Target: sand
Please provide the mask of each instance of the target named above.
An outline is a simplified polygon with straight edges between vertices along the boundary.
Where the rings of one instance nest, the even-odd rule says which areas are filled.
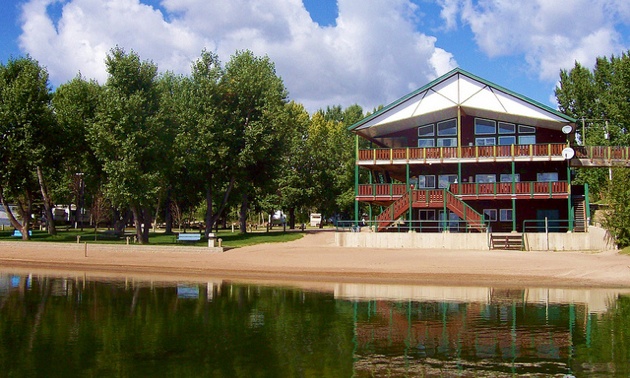
[[[321,282],[464,286],[578,288],[630,288],[630,256],[620,255],[616,251],[592,252],[545,252],[452,250],[432,249],[374,249],[339,247],[334,245],[334,231],[316,231],[307,233],[303,239],[286,243],[267,244],[231,249],[222,253],[210,252],[208,248],[194,247],[125,246],[22,242],[0,242],[0,271],[10,271],[55,273],[66,272],[115,276],[138,276],[180,280],[185,279],[198,280],[219,279],[249,282]]]

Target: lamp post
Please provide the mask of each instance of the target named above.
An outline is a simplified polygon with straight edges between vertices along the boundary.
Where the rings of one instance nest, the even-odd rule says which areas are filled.
[[[77,193],[77,197],[78,195],[77,201],[75,219],[75,229],[81,226],[81,231],[83,231],[83,219],[82,215],[84,198],[84,178],[83,180],[84,173],[79,171],[76,175],[78,184]]]

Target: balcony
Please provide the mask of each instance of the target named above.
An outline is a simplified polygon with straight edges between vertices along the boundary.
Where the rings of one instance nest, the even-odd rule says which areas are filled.
[[[615,166],[630,167],[630,147],[612,146],[574,146],[575,153],[575,157],[571,162],[571,166],[598,167],[613,167]]]
[[[415,148],[369,149],[359,150],[359,157],[358,164],[366,166],[375,165],[414,164],[424,164],[470,162],[495,162],[500,161],[504,162],[519,161],[561,161],[565,160],[562,154],[563,149],[567,147],[566,144],[538,144],[536,145],[481,146],[447,147]]]
[[[568,181],[557,181],[555,182],[524,182],[476,183],[472,183],[450,184],[449,191],[460,199],[465,200],[484,200],[507,199],[567,199],[570,194]],[[381,204],[387,204],[400,198],[407,192],[407,184],[366,184],[364,185],[359,185],[358,191],[357,200],[367,202],[373,202]],[[435,192],[436,189],[418,189],[414,192]],[[436,190],[441,192],[443,189]]]

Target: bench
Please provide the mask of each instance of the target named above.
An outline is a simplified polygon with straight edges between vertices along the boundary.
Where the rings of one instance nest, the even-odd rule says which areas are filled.
[[[15,229],[12,235],[14,237],[19,237],[21,238],[23,236],[20,230]],[[29,236],[32,236],[32,230],[29,230],[28,232]]]
[[[176,241],[189,242],[193,242],[200,241],[201,239],[201,234],[197,233],[178,233]]]

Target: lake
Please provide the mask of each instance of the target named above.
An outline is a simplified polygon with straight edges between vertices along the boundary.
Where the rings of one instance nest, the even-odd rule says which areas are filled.
[[[87,377],[393,377],[440,376],[479,377],[526,376],[589,377],[630,376],[630,290],[581,290],[534,288],[519,289],[326,283],[273,284],[269,283],[243,283],[212,279],[202,282],[179,282],[133,277],[107,278],[74,273],[51,275],[0,270],[0,376]]]

